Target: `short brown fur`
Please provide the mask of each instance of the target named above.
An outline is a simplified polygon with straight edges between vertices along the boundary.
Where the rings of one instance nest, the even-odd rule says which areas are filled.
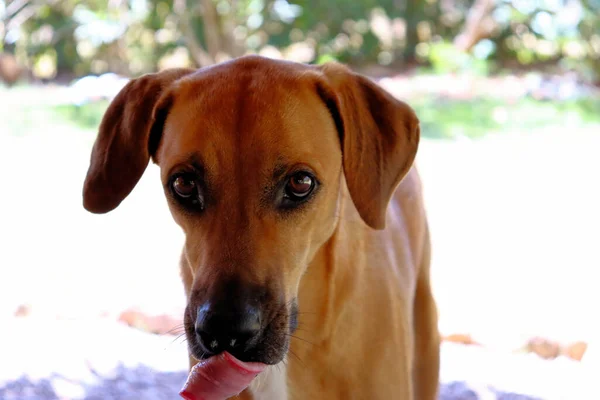
[[[272,321],[265,350],[256,356],[271,363],[286,361],[261,376],[239,398],[276,399],[365,399],[434,400],[438,394],[439,346],[436,308],[429,281],[430,242],[420,180],[413,164],[419,141],[419,122],[412,109],[367,79],[336,63],[316,67],[249,56],[198,71],[173,70],[138,78],[125,87],[109,107],[101,125],[84,188],[84,206],[97,214],[113,210],[135,186],[151,158],[158,164],[173,217],[185,232],[186,241],[181,260],[181,271],[188,302],[186,329],[191,336],[195,307],[220,290],[222,283],[234,280],[244,287],[264,287],[263,306]],[[313,170],[321,183],[311,200],[297,209],[283,212],[273,205],[279,171],[289,171],[300,166]],[[205,210],[196,214],[181,208],[169,191],[170,179],[176,171],[199,165],[207,190]],[[296,299],[299,306],[299,331],[289,337],[290,312],[278,313]],[[198,357],[191,345],[191,364]]]

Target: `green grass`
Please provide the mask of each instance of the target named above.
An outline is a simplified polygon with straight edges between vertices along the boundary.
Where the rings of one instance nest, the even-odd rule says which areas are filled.
[[[524,99],[512,104],[497,100],[484,98],[465,101],[436,98],[426,98],[411,102],[421,120],[423,137],[438,139],[453,139],[461,136],[474,139],[483,137],[489,134],[500,134],[505,131],[516,132],[524,132],[542,129],[546,127],[567,126],[571,129],[588,124],[600,124],[600,99],[593,99],[565,102],[545,102],[528,99]],[[71,106],[62,106],[54,108],[53,112],[64,120],[88,129],[95,129],[99,124],[108,103],[102,102],[79,107]]]
[[[492,98],[479,98],[468,100],[459,100],[430,96],[410,99],[407,100],[416,111],[421,121],[423,137],[434,139],[455,139],[461,137],[476,139],[492,134],[515,133],[526,133],[534,130],[538,132],[548,127],[565,127],[565,132],[588,125],[600,124],[600,98],[587,98],[582,100],[562,102],[547,102],[530,99],[522,99],[512,103]],[[49,106],[6,103],[11,107],[4,109],[0,129],[8,126],[8,131],[15,135],[22,135],[39,132],[53,126],[66,125],[88,131],[96,131],[108,104],[107,100],[77,107],[72,105]]]
[[[429,138],[450,139],[459,137],[480,138],[490,134],[500,134],[504,132],[527,132],[551,127],[564,126],[569,129],[574,129],[586,125],[600,123],[600,98],[590,98],[576,101],[554,102],[547,102],[530,99],[523,99],[514,103],[509,103],[499,100],[482,98],[465,101],[436,98],[426,98],[410,102],[422,122],[422,135]]]
[[[57,116],[66,122],[70,122],[86,129],[97,129],[101,121],[103,115],[109,103],[106,101],[101,101],[99,102],[92,103],[82,106],[64,105],[52,107],[52,110]]]

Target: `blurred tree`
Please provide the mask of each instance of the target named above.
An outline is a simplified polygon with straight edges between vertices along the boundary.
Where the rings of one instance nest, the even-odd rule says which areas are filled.
[[[12,55],[20,65],[29,69],[39,78],[49,78],[111,71],[123,74],[138,74],[177,65],[203,66],[251,52],[306,62],[321,62],[333,59],[356,65],[378,64],[386,67],[403,68],[416,65],[431,66],[440,71],[470,70],[484,72],[493,69],[543,66],[559,69],[574,69],[589,80],[600,80],[600,0],[529,1],[509,0],[160,0],[0,0],[0,50]]]
[[[0,53],[0,81],[5,82],[8,86],[12,86],[19,79],[23,72],[22,67],[18,63],[16,59],[12,54],[6,53]]]
[[[457,48],[462,51],[469,51],[478,43],[483,39],[488,38],[492,33],[495,25],[491,15],[495,8],[496,4],[496,0],[475,0],[467,15],[467,17],[462,29],[461,33],[456,36],[454,43]]]
[[[578,29],[584,42],[586,56],[584,58],[579,68],[580,72],[589,80],[594,80],[600,84],[600,0],[582,0],[583,10],[583,16],[578,26]]]

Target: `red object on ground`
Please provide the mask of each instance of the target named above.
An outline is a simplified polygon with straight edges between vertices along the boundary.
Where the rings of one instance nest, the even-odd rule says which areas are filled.
[[[238,394],[248,387],[254,378],[267,367],[264,363],[242,362],[227,352],[225,352],[200,362],[193,367],[189,375],[186,383],[180,393],[181,397],[187,400],[224,400]]]

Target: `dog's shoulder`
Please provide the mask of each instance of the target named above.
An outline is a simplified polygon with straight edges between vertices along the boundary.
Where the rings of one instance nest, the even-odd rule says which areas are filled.
[[[399,184],[392,198],[391,203],[396,205],[405,210],[411,214],[423,207],[423,188],[421,178],[416,166],[414,165]]]

